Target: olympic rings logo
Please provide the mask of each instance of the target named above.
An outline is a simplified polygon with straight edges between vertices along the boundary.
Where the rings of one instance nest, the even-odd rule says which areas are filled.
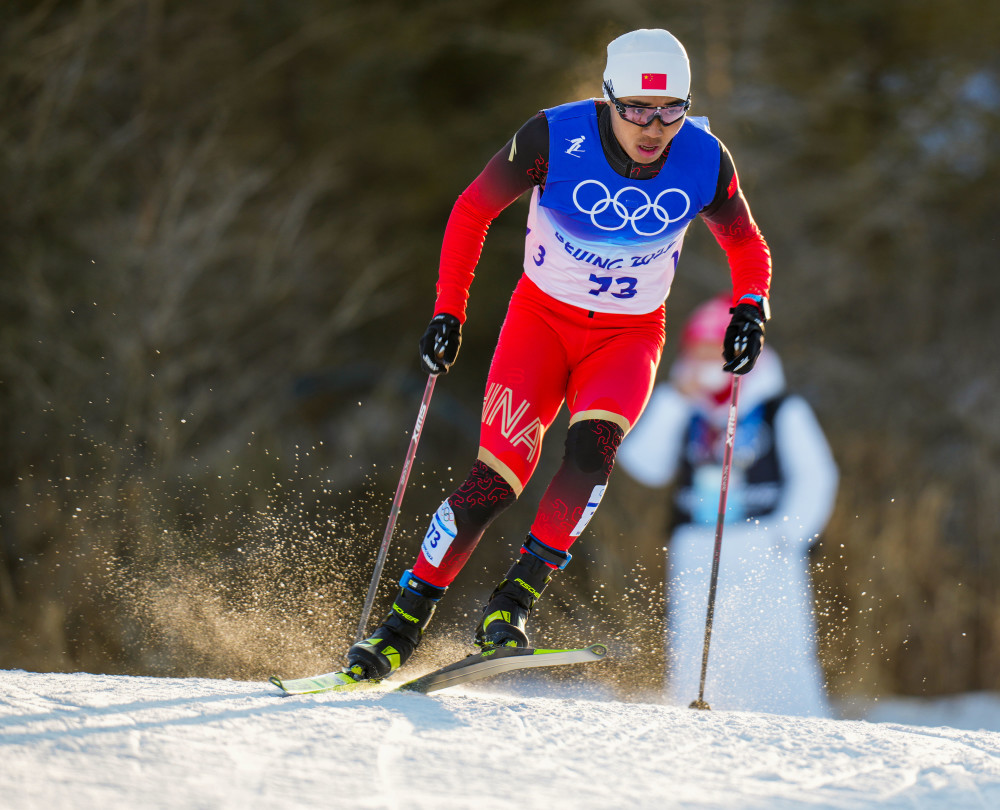
[[[594,226],[604,231],[615,231],[620,230],[630,223],[634,231],[641,236],[655,236],[661,233],[672,223],[682,220],[689,212],[691,205],[690,197],[680,188],[672,188],[661,191],[653,201],[642,189],[632,186],[623,187],[612,197],[607,186],[595,179],[581,181],[574,189],[572,198],[577,210],[590,217]],[[604,197],[596,201],[589,209],[582,206],[578,198],[579,191],[589,184],[594,184],[603,191]],[[675,217],[671,217],[666,208],[661,204],[661,199],[671,193],[679,194],[683,199],[685,204],[683,212]],[[630,212],[628,208],[619,198],[630,190],[640,195],[646,201]],[[596,218],[611,207],[615,215],[621,218],[621,222],[612,226],[601,224]],[[640,230],[639,222],[652,214],[661,224],[658,229],[651,231]]]

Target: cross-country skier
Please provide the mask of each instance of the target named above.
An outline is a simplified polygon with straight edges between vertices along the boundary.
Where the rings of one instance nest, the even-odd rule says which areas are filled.
[[[763,344],[771,272],[770,255],[740,189],[732,158],[702,118],[687,117],[691,102],[689,60],[681,43],[666,30],[642,29],[625,34],[608,44],[603,99],[587,99],[544,110],[529,118],[456,201],[444,234],[434,315],[419,344],[422,366],[431,375],[446,373],[458,355],[470,286],[490,222],[525,191],[532,190],[522,276],[511,299],[486,382],[478,455],[467,478],[434,514],[414,566],[404,574],[391,610],[373,635],[349,648],[347,669],[356,679],[386,677],[410,658],[435,608],[492,521],[518,498],[538,463],[543,436],[565,401],[571,415],[563,462],[546,490],[517,561],[493,592],[474,634],[478,645],[528,646],[525,622],[552,575],[570,562],[569,548],[584,530],[602,499],[619,445],[647,404],[665,339],[664,307],[689,223],[700,214],[728,257],[733,282],[732,313],[725,343],[725,370],[742,375],[752,368]]]
[[[830,715],[817,648],[808,551],[830,518],[838,485],[837,467],[819,422],[805,399],[787,391],[781,360],[770,345],[742,381],[715,607],[706,688],[714,708],[811,716]],[[652,488],[674,483],[667,571],[667,690],[675,701],[685,705],[698,693],[704,645],[709,573],[712,569],[731,381],[717,363],[729,319],[729,296],[711,299],[695,309],[681,332],[680,351],[667,380],[655,387],[645,414],[621,446],[617,461],[633,478]]]

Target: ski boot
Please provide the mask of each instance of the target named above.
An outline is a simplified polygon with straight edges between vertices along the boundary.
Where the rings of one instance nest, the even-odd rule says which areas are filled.
[[[493,592],[488,603],[484,608],[482,619],[476,631],[475,642],[479,647],[529,647],[529,640],[525,630],[532,607],[552,578],[553,566],[558,570],[564,569],[572,557],[569,553],[550,548],[529,534],[518,561],[509,570],[506,577]]]
[[[389,612],[380,625],[370,637],[354,644],[347,653],[348,663],[343,671],[356,680],[379,680],[388,676],[406,662],[420,642],[423,632],[435,611],[436,605],[447,589],[434,586],[419,579],[407,570],[400,581],[401,589]]]

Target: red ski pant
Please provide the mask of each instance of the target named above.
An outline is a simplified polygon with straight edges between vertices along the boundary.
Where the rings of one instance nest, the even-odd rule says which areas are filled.
[[[479,459],[498,472],[519,495],[537,467],[544,435],[564,402],[568,405],[571,425],[590,418],[612,422],[627,433],[647,405],[664,344],[664,306],[646,315],[621,315],[592,312],[562,303],[544,293],[524,275],[514,292],[489,372],[482,415]]]
[[[434,518],[412,573],[438,587],[447,587],[467,560],[490,522],[518,497],[537,467],[544,436],[565,400],[571,413],[564,462],[545,491],[530,533],[547,546],[564,552],[581,533],[601,500],[620,440],[638,418],[649,399],[664,340],[663,307],[647,315],[613,315],[591,312],[557,302],[523,276],[513,295],[489,373],[482,414],[479,458],[463,485],[445,501]]]

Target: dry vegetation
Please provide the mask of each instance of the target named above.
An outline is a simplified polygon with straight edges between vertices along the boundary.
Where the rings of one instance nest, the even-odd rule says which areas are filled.
[[[782,350],[791,381],[817,408],[841,467],[838,509],[814,560],[825,663],[834,691],[926,694],[995,687],[1000,670],[1000,416],[994,328],[1000,292],[994,218],[1000,63],[984,32],[1000,27],[1000,11],[986,1],[911,10],[904,2],[511,3],[425,2],[188,2],[5,2],[0,28],[0,667],[259,677],[276,666],[309,669],[333,663],[352,633],[422,387],[414,346],[431,310],[439,238],[452,200],[533,110],[596,91],[603,43],[626,28],[663,24],[688,43],[696,74],[695,105],[729,147],[776,261],[772,342]],[[664,504],[619,478],[539,620],[538,632],[569,641],[611,636],[633,675],[621,688],[636,695],[658,684]],[[471,464],[485,366],[520,264],[523,209],[519,205],[495,222],[479,269],[460,363],[438,388],[385,580],[410,559],[425,517]],[[443,608],[425,659],[449,652],[520,539],[543,483],[533,483],[520,504],[502,518]],[[668,308],[672,323],[726,281],[719,250],[696,224]],[[559,461],[561,438],[556,426],[538,478]]]

